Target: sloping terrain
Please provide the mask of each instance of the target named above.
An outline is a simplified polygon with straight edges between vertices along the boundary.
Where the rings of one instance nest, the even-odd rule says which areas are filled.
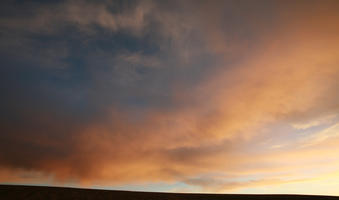
[[[327,196],[319,196],[297,195],[248,195],[214,194],[202,194],[168,193],[140,192],[118,191],[88,189],[65,188],[59,187],[22,186],[0,185],[0,199],[3,200],[21,199],[26,200],[38,200],[42,199],[46,200],[48,199],[52,200],[63,199],[96,199],[133,200],[241,200],[245,199],[262,200],[282,200],[293,199],[304,200],[308,199],[321,200],[339,200],[339,197]]]

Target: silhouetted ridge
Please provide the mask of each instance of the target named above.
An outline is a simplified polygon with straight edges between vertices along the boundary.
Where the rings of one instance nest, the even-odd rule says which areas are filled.
[[[335,200],[339,200],[339,197],[329,196],[296,195],[249,195],[227,194],[203,194],[181,193],[167,193],[145,192],[120,191],[108,190],[85,189],[71,188],[55,187],[33,186],[0,185],[0,199],[3,200],[21,199],[26,200],[36,200],[45,199],[43,200],[51,199],[55,200],[60,199],[97,199],[132,200],[243,200],[247,199],[260,200],[284,200],[293,199],[304,200],[308,199]]]

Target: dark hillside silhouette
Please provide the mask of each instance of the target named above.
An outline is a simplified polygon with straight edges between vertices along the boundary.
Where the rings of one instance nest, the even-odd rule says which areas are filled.
[[[90,199],[97,200],[101,199],[114,200],[248,200],[287,200],[291,199],[304,200],[339,200],[339,197],[327,196],[298,195],[245,195],[223,194],[199,194],[177,193],[166,193],[144,192],[116,191],[105,190],[87,189],[68,188],[56,187],[27,186],[26,186],[0,185],[0,200],[12,200],[16,199],[29,200],[44,200],[79,199]]]

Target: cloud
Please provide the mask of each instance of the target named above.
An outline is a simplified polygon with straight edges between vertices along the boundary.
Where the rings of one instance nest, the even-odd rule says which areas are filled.
[[[322,118],[315,119],[311,121],[309,121],[305,123],[300,123],[292,124],[293,127],[297,129],[306,129],[321,125],[326,124],[328,124],[334,121],[336,117],[337,116],[333,114],[333,115],[326,116]]]
[[[96,25],[114,32],[123,29],[129,30],[135,33],[137,33],[141,31],[147,23],[145,19],[151,10],[152,6],[151,2],[145,1],[139,4],[120,3],[111,1],[105,1],[98,3],[92,3],[88,1],[76,1],[68,1],[57,3],[45,4],[38,6],[34,6],[34,3],[20,4],[16,9],[24,10],[25,6],[31,9],[30,15],[23,20],[21,16],[17,17],[3,18],[1,21],[1,26],[12,29],[18,29],[22,31],[53,33],[70,24],[77,26],[83,31],[94,31],[91,27]],[[13,4],[4,4],[8,9],[13,9]],[[22,13],[27,14],[24,11]]]
[[[288,180],[272,179],[267,179],[255,180],[232,182],[230,181],[228,182],[217,180],[210,179],[212,180],[206,180],[194,179],[192,180],[188,180],[187,183],[190,184],[199,186],[203,188],[203,191],[215,192],[219,193],[225,191],[227,192],[241,188],[250,188],[262,186],[273,185],[278,185],[307,181],[309,180],[305,179]]]
[[[310,125],[301,126],[311,128],[317,124],[326,125],[327,119],[323,116],[335,116],[338,111],[338,47],[339,40],[337,27],[333,26],[338,19],[335,5],[329,2],[318,7],[318,3],[302,4],[260,3],[215,2],[208,5],[203,2],[177,2],[162,4],[151,1],[143,1],[129,4],[112,2],[93,3],[85,1],[68,1],[64,3],[41,5],[33,8],[24,4],[19,10],[29,9],[33,14],[24,19],[21,15],[5,17],[0,23],[8,39],[10,30],[15,33],[10,41],[1,46],[1,57],[8,57],[1,85],[10,85],[1,90],[5,97],[0,101],[4,111],[1,115],[0,155],[1,179],[7,182],[46,180],[51,184],[73,182],[81,184],[115,185],[139,182],[182,182],[203,187],[207,191],[226,191],[268,185],[310,181],[310,177],[297,174],[306,168],[310,176],[318,177],[324,172],[312,174],[312,168],[321,167],[327,172],[334,169],[318,163],[323,160],[329,160],[329,165],[338,161],[332,157],[338,152],[336,139],[329,145],[323,145],[329,138],[334,139],[336,130],[329,127],[313,137],[302,136],[306,140],[298,140],[296,130],[287,133],[276,129],[274,125],[283,124],[284,128],[310,121]],[[217,180],[198,178],[205,174],[226,172],[230,175]],[[282,137],[289,144],[283,148],[270,149],[276,137]],[[243,178],[255,175],[259,176],[241,181],[233,180],[229,177]],[[60,69],[52,66],[65,66]],[[30,175],[23,178],[22,173]]]

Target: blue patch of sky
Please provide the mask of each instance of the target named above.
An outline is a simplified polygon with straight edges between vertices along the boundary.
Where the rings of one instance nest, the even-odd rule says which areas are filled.
[[[168,183],[162,182],[155,182],[153,183],[132,184],[121,185],[117,186],[92,186],[92,188],[100,189],[115,190],[137,191],[141,191],[160,192],[199,192],[201,188],[197,186],[195,186],[189,185],[183,182]]]

